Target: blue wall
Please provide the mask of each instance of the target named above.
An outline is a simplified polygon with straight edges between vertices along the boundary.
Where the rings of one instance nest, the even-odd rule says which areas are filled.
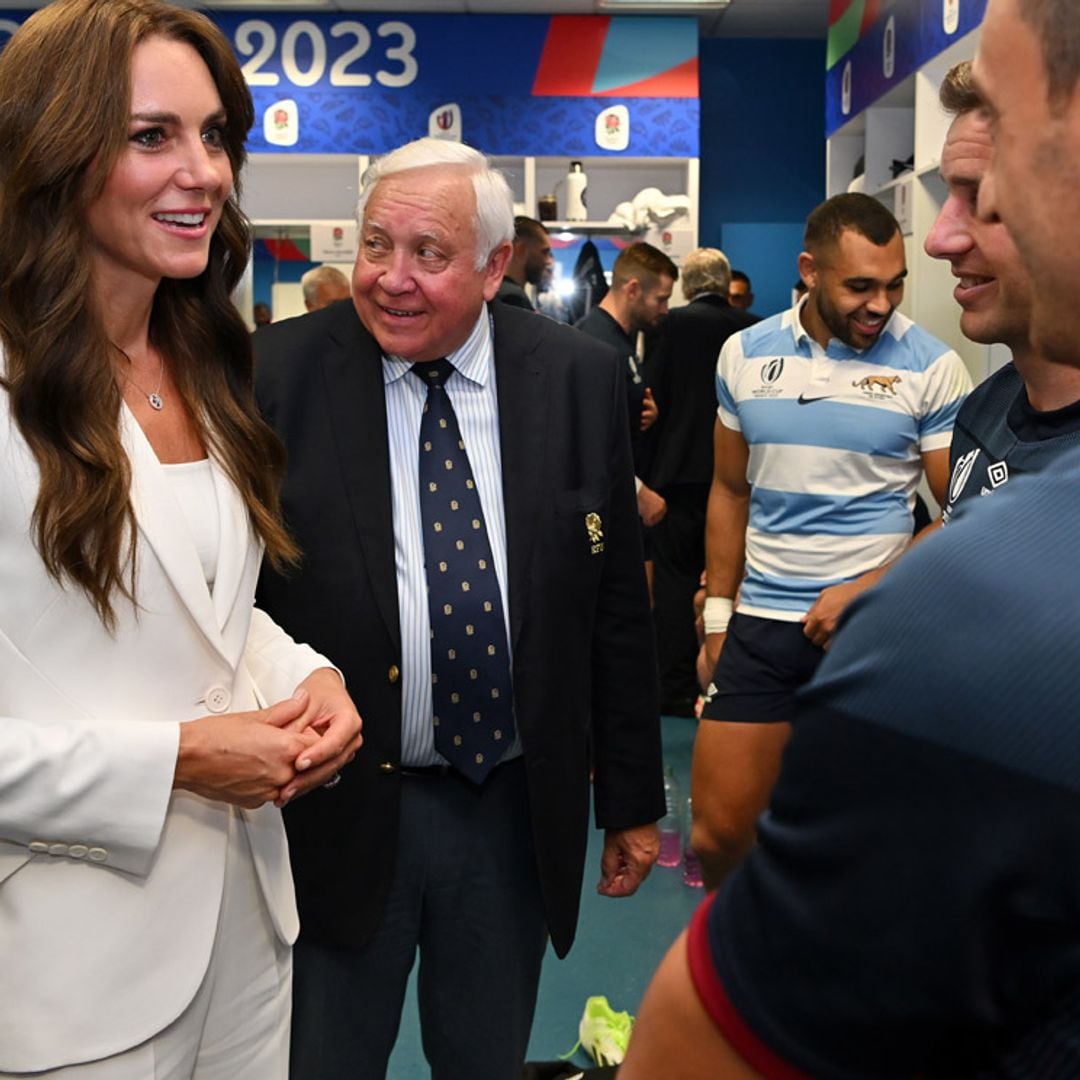
[[[701,39],[700,43],[701,153],[699,236],[701,245],[722,248],[734,267],[750,274],[756,298],[753,310],[765,316],[789,306],[805,217],[825,196],[824,82],[825,40]],[[255,261],[255,299],[269,301],[273,262]],[[296,280],[312,263],[279,263],[280,280]]]
[[[253,303],[263,302],[272,307],[272,287],[275,282],[290,283],[298,283],[306,271],[323,264],[297,260],[282,260],[275,262],[273,258],[256,256],[253,260]]]
[[[825,41],[737,39],[701,39],[701,109],[700,244],[722,248],[734,267],[751,276],[757,314],[768,315],[789,306],[805,217],[825,196],[824,94]]]

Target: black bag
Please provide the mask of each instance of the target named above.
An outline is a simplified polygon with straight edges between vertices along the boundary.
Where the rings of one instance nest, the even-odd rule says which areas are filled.
[[[523,1080],[571,1080],[578,1077],[584,1080],[607,1080],[616,1076],[618,1066],[607,1066],[583,1069],[579,1066],[563,1061],[554,1062],[534,1062],[526,1063],[523,1074]]]
[[[573,278],[576,287],[574,293],[567,301],[568,320],[571,326],[585,315],[603,299],[609,289],[604,273],[597,247],[591,240],[586,240],[575,264]]]

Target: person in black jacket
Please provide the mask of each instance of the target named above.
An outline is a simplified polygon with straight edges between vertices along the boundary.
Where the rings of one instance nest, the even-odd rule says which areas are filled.
[[[384,1075],[397,1033],[410,969],[420,951],[419,1003],[425,1052],[436,1078],[521,1076],[546,941],[564,956],[574,937],[588,840],[590,795],[605,839],[598,891],[607,896],[630,895],[659,853],[655,822],[664,812],[655,662],[634,493],[623,368],[614,352],[569,328],[493,300],[511,250],[512,200],[505,181],[478,152],[459,144],[424,138],[380,158],[365,177],[352,302],[279,323],[258,335],[257,400],[288,449],[289,467],[282,494],[285,518],[305,556],[292,575],[264,572],[258,596],[294,636],[306,635],[339,665],[364,721],[364,744],[337,784],[287,808],[286,819],[302,925],[296,956],[292,1080],[373,1080]]]
[[[692,601],[704,567],[705,513],[713,470],[713,432],[716,415],[715,374],[719,350],[729,336],[756,321],[756,317],[731,307],[727,299],[731,270],[726,256],[716,248],[699,248],[688,255],[682,266],[682,290],[690,303],[671,311],[661,324],[646,363],[646,375],[657,403],[658,419],[650,434],[652,449],[649,484],[665,500],[668,513],[652,532],[654,569],[653,594],[661,686],[662,713],[691,716],[698,689],[695,671],[697,648]]]
[[[525,291],[525,284],[540,287],[551,275],[554,265],[548,233],[542,223],[529,217],[520,215],[514,218],[514,237],[512,253],[496,296],[502,302],[534,311],[534,306]]]
[[[641,371],[637,353],[637,334],[654,328],[668,311],[668,305],[679,271],[673,261],[658,249],[644,242],[637,242],[624,249],[614,261],[610,287],[600,302],[574,324],[575,328],[613,347],[625,364],[630,434],[634,461],[639,513],[644,526],[651,527],[661,520],[666,510],[663,501],[642,479],[647,463],[644,435],[655,422],[657,415],[655,401]],[[651,564],[651,546],[646,533],[645,550],[646,558]]]

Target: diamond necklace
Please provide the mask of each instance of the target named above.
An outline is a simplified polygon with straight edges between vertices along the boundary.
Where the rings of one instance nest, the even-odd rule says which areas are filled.
[[[163,384],[164,364],[163,355],[159,355],[159,376],[157,386],[154,391],[149,393],[132,378],[129,371],[124,372],[125,379],[141,393],[145,395],[148,402],[155,411],[162,411],[164,403],[160,391]],[[128,362],[130,370],[134,366],[130,356],[122,349],[114,343],[114,347],[121,353]]]

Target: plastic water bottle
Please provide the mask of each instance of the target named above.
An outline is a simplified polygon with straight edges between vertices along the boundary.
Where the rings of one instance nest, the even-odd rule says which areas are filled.
[[[660,847],[657,863],[663,867],[676,867],[680,865],[682,856],[682,845],[679,812],[681,807],[678,786],[671,766],[664,769],[664,786],[666,809],[665,815],[658,824]]]
[[[690,840],[692,819],[692,800],[688,796],[686,805],[687,839],[683,853],[683,880],[686,885],[695,888],[704,887],[704,883],[699,860],[691,845]]]
[[[587,217],[587,199],[586,192],[588,180],[583,168],[581,161],[571,161],[570,170],[565,179],[566,221],[585,221]]]

